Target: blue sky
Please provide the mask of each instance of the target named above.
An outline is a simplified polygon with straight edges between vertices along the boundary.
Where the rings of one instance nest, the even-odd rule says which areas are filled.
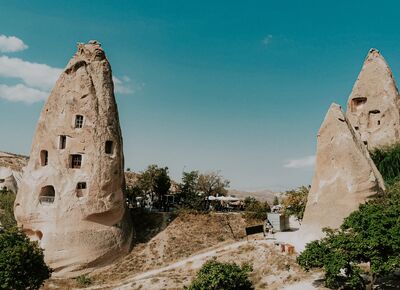
[[[75,51],[76,43],[96,39],[102,43],[118,81],[116,94],[123,132],[126,166],[138,172],[153,163],[169,167],[172,177],[179,179],[183,170],[218,170],[230,180],[233,188],[254,190],[266,188],[278,190],[311,183],[317,131],[330,104],[336,102],[344,106],[368,50],[373,46],[380,50],[397,76],[400,68],[400,34],[398,13],[400,5],[397,1],[264,1],[71,1],[1,1],[0,12],[0,150],[29,154],[33,133],[44,101],[60,69],[64,67]],[[31,67],[35,69],[35,73],[29,73]]]

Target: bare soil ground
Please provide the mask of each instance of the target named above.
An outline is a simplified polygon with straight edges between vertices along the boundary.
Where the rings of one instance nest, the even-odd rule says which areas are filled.
[[[306,289],[323,289],[311,284],[319,277],[321,273],[305,273],[296,265],[295,256],[280,252],[279,247],[274,246],[272,242],[264,240],[261,234],[253,236],[247,242],[244,229],[248,224],[239,213],[220,214],[216,213],[206,214],[199,214],[180,212],[179,215],[167,213],[138,213],[134,216],[136,231],[136,243],[130,253],[109,266],[96,270],[87,276],[91,279],[90,288],[95,289],[182,289],[191,282],[197,271],[205,261],[214,257],[222,261],[253,264],[254,270],[250,277],[257,289],[283,289],[287,286],[296,287],[296,283],[307,283],[310,287]],[[82,287],[73,279],[50,279],[42,289],[72,289]]]
[[[12,169],[10,170],[18,171],[22,171],[22,169],[27,163],[29,159],[29,157],[23,155],[19,155],[0,151],[0,167],[6,167]]]

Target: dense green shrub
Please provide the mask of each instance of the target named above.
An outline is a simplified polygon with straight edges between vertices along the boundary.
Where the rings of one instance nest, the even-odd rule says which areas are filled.
[[[248,277],[248,273],[252,272],[252,267],[249,265],[238,266],[237,264],[233,263],[224,263],[218,262],[214,259],[205,263],[199,271],[196,278],[188,288],[190,290],[247,290],[254,289],[251,282]]]
[[[371,157],[373,160],[377,168],[380,172],[386,183],[390,185],[396,183],[394,182],[400,181],[400,143],[388,146],[376,149],[371,153]]]
[[[52,270],[45,264],[44,259],[43,250],[38,246],[37,242],[31,242],[26,235],[15,228],[12,228],[0,233],[0,289],[38,289],[43,285],[44,281],[50,277]]]
[[[400,224],[399,220],[400,214],[400,185],[397,184],[389,188],[387,197],[374,200],[360,206],[360,208],[345,219],[340,229],[336,231],[326,230],[327,236],[319,241],[314,241],[306,245],[306,248],[298,258],[298,262],[304,269],[308,270],[312,268],[323,268],[325,272],[326,286],[333,288],[338,288],[344,285],[351,289],[364,289],[366,284],[363,278],[363,272],[359,265],[362,263],[370,263],[370,269],[368,273],[372,284],[378,278],[391,274],[400,268]]]
[[[5,191],[0,191],[0,222],[3,227],[7,229],[16,226],[16,222],[14,216],[13,210],[15,198],[16,196],[14,193]]]

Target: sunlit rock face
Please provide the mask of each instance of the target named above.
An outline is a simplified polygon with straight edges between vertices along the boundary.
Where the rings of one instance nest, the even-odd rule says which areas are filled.
[[[0,190],[6,190],[11,191],[15,193],[17,192],[17,182],[14,176],[14,174],[12,170],[8,168],[4,167],[0,167]]]
[[[350,124],[338,105],[332,104],[319,131],[317,139],[317,149],[315,171],[306,207],[303,221],[299,234],[302,244],[301,249],[307,242],[323,237],[322,227],[339,228],[345,218],[369,198],[384,193],[384,182],[369,155],[368,150]]]
[[[78,50],[59,78],[41,113],[34,137],[29,163],[25,169],[15,204],[15,215],[18,222],[31,239],[39,241],[41,247],[45,249],[45,261],[57,271],[56,275],[67,275],[72,272],[106,264],[120,255],[128,251],[132,233],[130,223],[125,207],[123,190],[124,184],[124,163],[122,139],[117,107],[114,95],[111,67],[99,43],[93,41],[87,44],[78,44]]]
[[[347,107],[347,117],[355,129],[360,135],[361,139],[367,146],[369,150],[379,147],[392,144],[400,141],[400,100],[398,91],[390,69],[385,60],[378,50],[371,49],[366,58],[361,71],[349,97]]]

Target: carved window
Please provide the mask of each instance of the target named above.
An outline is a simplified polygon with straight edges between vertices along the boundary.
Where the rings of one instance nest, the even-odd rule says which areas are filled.
[[[87,187],[86,182],[79,182],[77,183],[76,192],[76,196],[79,198],[83,197],[84,193],[84,191],[85,191]]]
[[[367,98],[365,97],[356,97],[351,100],[351,111],[354,112],[359,108],[361,108],[363,104],[365,104],[367,102]]]
[[[59,141],[59,149],[65,149],[66,147],[66,137],[65,135],[61,135]]]
[[[47,166],[48,164],[48,152],[47,150],[43,150],[40,152],[40,156],[41,166]]]
[[[53,186],[52,185],[48,185],[43,187],[42,188],[39,197],[39,202],[42,204],[49,204],[54,203],[55,197],[55,190]]]
[[[0,179],[0,183],[4,183],[5,181],[5,179]]]
[[[105,144],[105,153],[108,154],[113,154],[113,141],[106,141]]]
[[[77,185],[77,189],[79,190],[86,189],[86,182],[78,182]]]
[[[73,154],[72,156],[71,154],[70,161],[70,168],[78,169],[81,168],[82,160],[82,155],[78,154]]]
[[[83,127],[83,123],[84,117],[81,115],[76,115],[75,118],[75,128],[81,128]]]

